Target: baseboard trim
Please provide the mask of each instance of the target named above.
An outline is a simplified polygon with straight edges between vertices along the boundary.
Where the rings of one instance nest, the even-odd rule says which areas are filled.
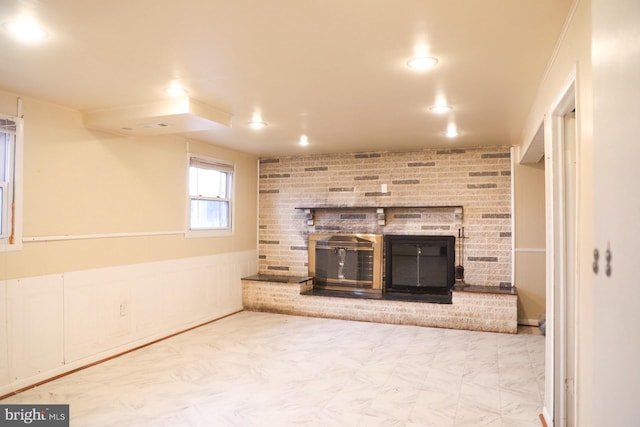
[[[539,322],[538,319],[525,319],[520,318],[518,319],[518,323],[519,325],[528,326],[538,326]]]
[[[541,422],[541,424],[543,427],[547,427],[547,424],[543,415],[544,414],[539,414],[539,418]]]

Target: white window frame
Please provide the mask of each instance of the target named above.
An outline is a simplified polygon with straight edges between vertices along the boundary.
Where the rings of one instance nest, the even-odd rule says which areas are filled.
[[[230,162],[206,156],[193,153],[189,153],[187,157],[186,180],[186,212],[185,235],[188,238],[227,236],[233,235],[235,222],[235,186],[236,176],[235,165]],[[190,168],[192,163],[192,159],[196,159],[199,161],[223,172],[230,173],[230,181],[227,189],[229,197],[221,200],[229,201],[229,226],[225,228],[195,229],[191,229],[191,205],[192,197],[190,194]]]
[[[8,190],[11,183],[4,181],[0,179],[0,240],[4,242],[8,237],[9,233],[11,233],[10,227],[11,221],[10,214],[11,216],[11,211],[10,207],[11,203],[11,195]]]
[[[3,189],[3,199],[0,203],[0,208],[2,211],[2,230],[6,230],[0,236],[0,252],[6,252],[22,250],[22,199],[23,189],[22,185],[23,167],[23,118],[8,115],[0,114],[0,119],[14,122],[16,126],[15,137],[14,143],[9,148],[8,177],[8,181],[0,181],[0,185]],[[0,132],[4,132],[2,126],[0,126]]]

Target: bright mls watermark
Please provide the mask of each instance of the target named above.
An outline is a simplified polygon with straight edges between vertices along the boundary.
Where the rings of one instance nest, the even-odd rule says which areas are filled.
[[[40,405],[20,404],[10,404],[8,405],[0,405],[0,426],[23,426],[27,425],[41,427],[69,427],[69,404],[63,404]]]

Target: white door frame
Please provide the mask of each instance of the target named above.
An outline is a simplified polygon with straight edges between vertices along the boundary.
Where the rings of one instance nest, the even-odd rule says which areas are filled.
[[[576,74],[574,69],[558,100],[553,105],[544,121],[545,162],[546,248],[546,328],[547,334],[545,356],[545,405],[543,409],[543,415],[548,425],[565,427],[567,419],[575,420],[575,401],[569,403],[571,407],[567,407],[567,378],[569,387],[575,387],[575,340],[576,314],[575,285],[577,278],[577,246],[570,241],[575,241],[577,225],[576,211],[577,187],[571,195],[565,191],[567,183],[565,157],[566,141],[565,116],[573,111],[576,105]],[[569,203],[573,203],[573,209],[570,209]],[[574,218],[566,218],[569,213]]]

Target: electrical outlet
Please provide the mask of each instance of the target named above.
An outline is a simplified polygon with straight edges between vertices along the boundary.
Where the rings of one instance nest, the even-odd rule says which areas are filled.
[[[120,307],[120,316],[123,317],[127,315],[128,313],[128,306],[126,302],[121,302]]]
[[[387,185],[388,184],[385,183],[381,184],[381,193],[387,193]]]

